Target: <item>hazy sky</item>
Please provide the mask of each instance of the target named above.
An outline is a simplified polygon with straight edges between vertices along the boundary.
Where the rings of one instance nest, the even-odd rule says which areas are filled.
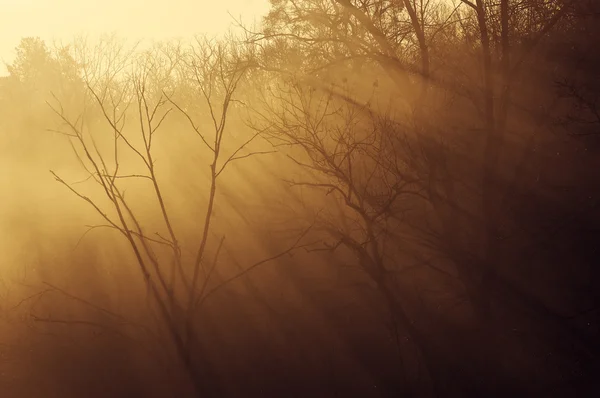
[[[157,39],[175,37],[189,37],[197,33],[217,34],[226,30],[232,22],[228,12],[236,17],[241,16],[245,22],[251,23],[265,13],[268,8],[268,0],[0,0],[0,60],[10,62],[14,59],[14,50],[23,36],[38,36],[51,43],[52,39],[67,40],[79,34],[97,35],[102,33],[117,32],[120,36],[134,39],[145,38]],[[4,62],[0,62],[0,74],[6,74]]]

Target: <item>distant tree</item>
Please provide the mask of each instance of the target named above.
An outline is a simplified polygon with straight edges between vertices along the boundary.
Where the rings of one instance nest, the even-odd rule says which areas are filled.
[[[68,46],[58,47],[54,49],[48,48],[44,41],[38,38],[24,38],[16,49],[17,56],[13,62],[7,66],[9,73],[3,80],[0,96],[2,118],[1,122],[6,132],[6,139],[12,141],[13,155],[19,153],[22,158],[30,156],[37,157],[41,156],[52,157],[52,153],[47,151],[46,143],[53,139],[52,134],[46,130],[52,126],[53,115],[45,103],[55,97],[61,97],[65,110],[71,110],[82,101],[84,94],[84,85],[81,76],[81,70],[74,58],[71,50]]]

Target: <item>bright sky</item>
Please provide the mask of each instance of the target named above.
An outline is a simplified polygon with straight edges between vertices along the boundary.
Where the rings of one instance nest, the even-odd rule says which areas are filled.
[[[269,6],[268,0],[0,0],[0,61],[10,62],[14,59],[14,50],[23,36],[38,36],[50,43],[54,39],[68,41],[81,33],[92,37],[105,33],[115,32],[121,37],[135,39],[163,39],[177,37],[187,38],[199,33],[218,34],[227,30],[232,22],[229,12],[236,18],[241,17],[245,23],[251,24],[265,14]],[[6,74],[4,63],[0,62],[0,74]]]

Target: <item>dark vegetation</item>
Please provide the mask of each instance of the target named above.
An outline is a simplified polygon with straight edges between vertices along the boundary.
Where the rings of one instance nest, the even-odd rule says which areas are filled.
[[[272,0],[272,9],[259,28],[240,27],[237,33],[220,40],[197,38],[192,44],[164,43],[143,49],[109,37],[97,43],[80,40],[54,49],[35,37],[23,39],[8,75],[0,80],[1,221],[0,388],[1,397],[265,397],[594,396],[599,393],[599,324],[600,154],[599,5],[593,0],[438,0]]]

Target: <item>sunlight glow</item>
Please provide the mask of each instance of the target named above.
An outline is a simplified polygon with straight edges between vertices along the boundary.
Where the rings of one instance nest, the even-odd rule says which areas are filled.
[[[220,35],[227,31],[234,23],[232,17],[240,19],[247,24],[252,24],[268,11],[269,4],[268,0],[173,0],[169,1],[157,0],[107,0],[101,1],[83,0],[0,0],[0,61],[0,74],[6,74],[5,63],[10,63],[15,58],[14,50],[23,36],[38,36],[50,44],[54,40],[66,42],[78,35],[98,36],[105,33],[115,33],[124,38],[135,40],[144,39],[157,40],[175,38],[188,38],[196,34]]]

